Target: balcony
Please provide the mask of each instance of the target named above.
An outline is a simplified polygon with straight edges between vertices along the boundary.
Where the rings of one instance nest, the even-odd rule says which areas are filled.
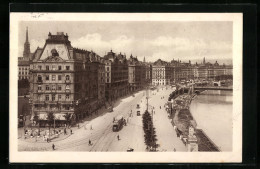
[[[73,104],[73,101],[60,101],[61,104]]]
[[[32,101],[33,104],[45,104],[45,101],[37,100]]]
[[[56,93],[57,92],[54,88],[53,90],[52,88],[51,93]]]
[[[38,78],[37,83],[39,83],[39,84],[43,83],[43,81],[39,79]]]
[[[65,83],[71,83],[71,80],[65,80]]]
[[[72,91],[70,89],[66,89],[65,92],[66,93],[70,93]]]

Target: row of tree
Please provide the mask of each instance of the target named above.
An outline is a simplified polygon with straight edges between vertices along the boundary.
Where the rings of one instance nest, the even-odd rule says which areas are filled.
[[[146,146],[147,144],[147,149],[148,149],[152,151],[156,151],[156,149],[158,146],[158,144],[156,144],[157,138],[156,139],[157,135],[156,137],[155,127],[154,129],[152,118],[150,113],[146,110],[142,117],[143,119],[143,128],[145,135],[144,134],[145,142]]]
[[[55,117],[53,112],[51,112],[47,114],[47,123],[49,127],[49,133],[50,131],[51,126],[55,127],[54,124]],[[68,113],[67,113],[64,115],[63,116],[65,119],[66,126],[70,126],[72,119],[72,115]],[[35,114],[33,118],[33,122],[34,120],[37,126],[38,124],[39,130],[39,136],[40,134],[40,125],[41,127],[40,122],[41,120],[38,114]]]

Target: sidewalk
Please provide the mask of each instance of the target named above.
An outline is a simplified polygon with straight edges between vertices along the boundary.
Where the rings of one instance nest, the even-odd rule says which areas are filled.
[[[153,120],[155,128],[158,141],[157,142],[159,145],[158,150],[161,151],[173,151],[174,149],[177,151],[183,151],[181,152],[187,151],[187,149],[180,139],[177,136],[171,123],[171,121],[168,117],[168,115],[164,107],[165,104],[168,100],[169,94],[174,90],[169,87],[166,89],[164,86],[163,89],[161,87],[157,93],[156,91],[156,95],[152,95],[150,99],[149,100],[149,104],[154,106],[155,113],[153,115]]]
[[[60,128],[62,132],[59,137],[54,139],[49,143],[46,142],[48,141],[43,141],[43,138],[37,139],[37,143],[35,137],[34,138],[26,139],[26,140],[22,138],[18,139],[19,149],[19,151],[43,151],[52,150],[51,145],[54,143],[57,148],[62,148],[66,147],[70,144],[77,144],[84,141],[88,141],[88,138],[93,136],[93,134],[102,130],[102,129],[107,126],[102,127],[103,124],[102,121],[106,120],[106,117],[110,117],[110,115],[112,120],[113,112],[108,112],[108,110],[104,107],[103,107],[96,112],[98,113],[94,113],[90,116],[83,119],[83,122],[79,123],[79,127],[78,129],[77,125],[71,128],[74,134],[70,134],[70,129],[67,130],[68,135],[64,135],[63,132],[64,127]],[[122,97],[115,101],[114,104],[114,112],[118,111],[117,110],[117,106],[121,104],[120,103],[132,98],[130,94],[129,96]],[[91,127],[93,127],[93,130],[91,130]],[[109,122],[110,123],[111,119]]]

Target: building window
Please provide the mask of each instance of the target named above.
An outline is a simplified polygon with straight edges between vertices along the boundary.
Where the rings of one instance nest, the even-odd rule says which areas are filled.
[[[58,90],[60,91],[62,87],[60,86],[62,85],[58,85]]]
[[[46,81],[49,81],[49,75],[46,75]]]
[[[55,101],[55,95],[52,95],[52,101]]]
[[[70,76],[68,75],[66,75],[66,80],[70,80]]]
[[[70,86],[68,85],[67,84],[65,89],[68,90],[70,89]]]
[[[38,85],[38,90],[41,90],[42,89],[41,85]]]
[[[109,71],[109,67],[107,67],[107,71]]]
[[[56,86],[54,85],[52,85],[52,90],[56,90]]]
[[[46,66],[46,70],[49,70],[49,66]]]
[[[46,85],[46,90],[50,90],[49,85]]]
[[[65,106],[65,110],[69,110],[70,106]]]
[[[45,100],[48,101],[49,101],[49,95],[45,95]]]
[[[66,96],[66,100],[68,100],[70,98],[68,94]]]
[[[42,78],[39,74],[38,77],[38,81],[42,81]],[[22,72],[22,74],[23,74],[23,73]]]
[[[62,70],[62,67],[60,66],[58,66],[58,70]]]
[[[66,70],[70,70],[70,66],[66,66]]]
[[[56,65],[52,65],[52,70],[56,70]]]
[[[40,71],[42,68],[42,66],[39,65],[38,68]]]
[[[60,75],[58,75],[58,80],[61,80],[62,76]]]
[[[107,83],[109,83],[109,79],[107,79]]]
[[[52,81],[55,81],[56,79],[56,75],[52,75]]]
[[[58,100],[61,100],[61,95],[58,95]]]

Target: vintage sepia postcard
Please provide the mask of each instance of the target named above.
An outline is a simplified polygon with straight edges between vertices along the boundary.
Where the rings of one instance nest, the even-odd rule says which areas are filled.
[[[10,12],[10,19],[10,123],[9,138],[10,162],[76,163],[167,163],[204,162],[211,163],[242,162],[242,30],[243,22],[241,13],[20,13]]]

